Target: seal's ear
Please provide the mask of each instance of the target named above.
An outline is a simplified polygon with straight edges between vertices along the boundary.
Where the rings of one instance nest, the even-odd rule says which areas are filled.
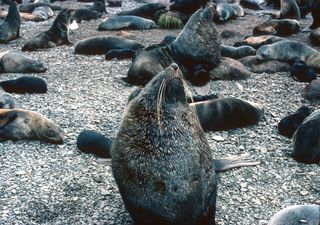
[[[0,129],[4,128],[7,124],[11,123],[14,119],[15,120],[18,115],[18,113],[16,111],[0,109]]]

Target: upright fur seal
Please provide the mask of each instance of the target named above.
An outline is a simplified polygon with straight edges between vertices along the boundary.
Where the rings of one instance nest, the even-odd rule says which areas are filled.
[[[56,144],[62,144],[64,140],[64,134],[63,130],[56,125],[45,117],[38,113],[31,111],[19,109],[0,109],[0,141],[11,139],[12,140],[20,140],[25,139],[40,140],[51,143]]]
[[[293,225],[297,224],[315,225],[319,225],[320,223],[320,206],[318,205],[293,205],[295,206],[290,206],[285,208],[278,212],[273,216],[268,224],[269,225]]]
[[[109,50],[116,49],[125,49],[136,50],[140,48],[143,48],[144,46],[137,42],[123,37],[108,35],[109,36],[104,36],[92,37],[78,42],[75,47],[75,53],[78,54],[94,55],[97,54],[106,54]]]
[[[222,99],[218,99],[190,104],[191,106],[196,108],[200,123],[203,129],[207,131],[211,130],[213,131],[224,130],[246,126],[250,125],[255,124],[260,121],[264,114],[263,107],[259,104],[235,98],[224,98]]]
[[[311,114],[311,109],[305,106],[298,108],[297,112],[294,113],[283,118],[278,124],[278,133],[289,138],[292,138],[293,135],[297,129],[301,124],[305,118]]]
[[[59,45],[66,44],[71,44],[68,37],[69,30],[68,26],[69,27],[73,13],[73,10],[67,9],[62,9],[57,16],[53,22],[53,23],[48,31],[43,32],[36,36],[30,41],[22,47],[22,51],[33,51],[38,49],[51,48]]]
[[[47,67],[42,63],[38,61],[33,59],[29,56],[24,53],[12,50],[10,50],[0,53],[0,73],[41,73],[46,71]]]
[[[200,9],[190,17],[189,21],[176,39],[170,43],[162,43],[144,48],[136,52],[135,56],[133,57],[132,64],[129,69],[127,77],[130,83],[138,85],[145,84],[158,73],[164,70],[164,68],[174,62],[177,63],[183,72],[184,76],[194,84],[208,80],[208,74],[205,74],[200,78],[194,75],[195,68],[200,66],[203,71],[208,71],[219,64],[221,55],[220,52],[220,41],[218,37],[218,33],[212,21],[212,16],[213,10],[210,6],[204,9]]]
[[[123,119],[111,150],[112,160],[112,171],[125,205],[135,224],[144,225],[215,225],[215,206],[217,191],[217,182],[214,163],[225,168],[224,161],[213,161],[212,153],[203,132],[194,109],[188,105],[182,75],[177,65],[173,64],[156,76],[129,102]]]
[[[20,14],[17,8],[17,3],[14,1],[13,0],[10,4],[8,11],[8,13],[4,20],[0,25],[0,43],[7,43],[19,37],[19,34],[21,22]]]
[[[281,6],[280,19],[294,19],[299,20],[301,18],[300,11],[300,10],[296,1],[294,0],[281,0]]]
[[[316,163],[314,164],[320,163],[320,132],[319,134],[320,126],[320,110],[315,110],[313,113],[303,120],[302,124],[299,126],[293,136],[293,149],[292,156],[295,160],[299,162],[311,164]]]
[[[23,94],[28,93],[30,94],[35,93],[46,93],[47,91],[47,87],[46,83],[43,79],[35,77],[21,77],[17,79],[4,81],[0,82],[0,87],[2,87],[6,92],[13,93]]]
[[[143,30],[152,29],[157,28],[157,27],[156,23],[152,20],[151,20],[136,16],[113,16],[103,20],[99,25],[97,29],[101,31],[106,30],[119,30],[124,29]]]
[[[289,62],[293,62],[298,59],[304,61],[306,65],[316,70],[317,72],[320,71],[320,53],[312,48],[302,43],[294,41],[284,40],[286,41],[282,41],[269,45],[265,45],[259,48],[257,52],[258,59],[267,60],[273,59],[277,60]]]

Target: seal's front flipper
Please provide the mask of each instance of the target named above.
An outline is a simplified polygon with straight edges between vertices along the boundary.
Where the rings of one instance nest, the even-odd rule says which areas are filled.
[[[221,172],[229,170],[235,168],[243,167],[248,166],[255,166],[261,164],[261,162],[259,161],[254,161],[250,159],[248,159],[248,154],[243,154],[245,155],[238,156],[234,156],[224,159],[214,159],[213,162],[215,167],[215,171],[217,172]]]

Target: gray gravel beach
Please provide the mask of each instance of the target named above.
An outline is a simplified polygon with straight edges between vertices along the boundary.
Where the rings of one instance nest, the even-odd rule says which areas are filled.
[[[76,138],[83,129],[95,130],[109,137],[114,137],[120,125],[128,96],[136,88],[121,80],[127,73],[131,60],[121,60],[105,61],[104,56],[83,56],[74,54],[74,46],[64,46],[28,53],[32,57],[45,63],[48,69],[45,73],[28,75],[45,79],[48,85],[48,94],[15,95],[17,107],[39,112],[57,123],[66,132],[66,142],[62,145],[54,145],[37,141],[6,141],[0,143],[0,224],[8,225],[15,224],[51,224],[72,225],[83,224],[128,225],[132,222],[123,204],[111,171],[111,160],[102,161],[91,155],[81,153],[76,146]],[[218,225],[266,225],[273,214],[286,206],[297,204],[320,204],[320,166],[298,163],[291,158],[292,141],[277,134],[276,126],[280,119],[304,105],[310,106],[314,109],[319,108],[301,97],[301,90],[307,85],[293,80],[288,72],[270,74],[253,74],[248,80],[234,81],[210,81],[210,93],[215,93],[222,97],[232,96],[260,103],[265,107],[265,118],[257,125],[220,132],[208,132],[206,135],[216,159],[247,153],[253,158],[262,162],[260,166],[235,169],[219,174],[219,186],[217,204],[216,220]],[[252,10],[245,17],[216,26],[219,32],[228,29],[239,33],[234,37],[220,40],[224,44],[232,44],[251,34],[254,26],[268,17],[254,15]],[[20,31],[21,38],[7,45],[0,45],[0,52],[11,49],[20,50],[25,43],[40,32],[48,29],[54,19],[44,22],[23,22]],[[97,28],[102,19],[94,21],[83,21],[77,30],[70,32],[70,39],[74,43],[91,36],[114,34],[118,32],[98,32]],[[136,35],[135,39],[145,45],[157,43],[167,34],[177,35],[181,30],[128,31]],[[310,44],[307,33],[300,32],[288,38]],[[86,4],[72,1],[54,3],[69,8],[81,7]],[[0,80],[14,79],[26,74],[0,74]],[[306,19],[301,19],[302,29],[310,25],[312,20],[309,14]],[[139,3],[127,0],[122,3],[124,10]],[[114,13],[121,8],[106,8],[109,15]]]

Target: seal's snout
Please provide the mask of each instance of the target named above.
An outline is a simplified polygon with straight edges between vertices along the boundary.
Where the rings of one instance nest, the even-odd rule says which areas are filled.
[[[179,67],[176,63],[172,63],[170,66],[175,70],[173,71],[177,71],[179,68]]]

